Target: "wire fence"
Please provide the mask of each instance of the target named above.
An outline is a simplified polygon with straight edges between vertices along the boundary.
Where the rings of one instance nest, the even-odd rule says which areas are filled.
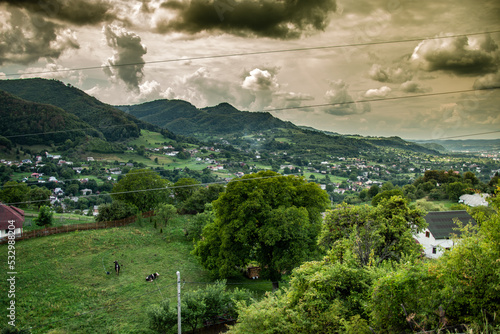
[[[16,242],[24,240],[57,234],[79,231],[102,229],[112,228],[124,226],[134,223],[137,219],[137,216],[132,216],[121,220],[76,224],[66,225],[55,227],[49,227],[42,229],[25,232],[20,233],[15,235]],[[155,215],[154,211],[150,211],[141,213],[142,218],[147,218],[151,217]],[[3,237],[5,238],[0,239],[0,244],[8,243],[8,237]]]

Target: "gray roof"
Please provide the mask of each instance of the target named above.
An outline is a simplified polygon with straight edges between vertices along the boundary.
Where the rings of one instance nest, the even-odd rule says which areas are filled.
[[[458,219],[461,222],[465,225],[470,222],[474,225],[476,225],[475,220],[464,210],[458,210],[454,211],[447,211],[429,212],[424,218],[428,224],[428,228],[434,237],[434,238],[439,239],[449,238],[451,234],[455,234],[460,237],[461,232],[454,229],[458,227],[454,221]]]

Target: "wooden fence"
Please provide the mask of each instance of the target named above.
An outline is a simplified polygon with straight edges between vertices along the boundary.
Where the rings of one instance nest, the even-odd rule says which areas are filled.
[[[76,224],[67,225],[56,227],[50,227],[42,229],[25,232],[21,234],[16,234],[16,242],[22,240],[30,239],[45,236],[62,233],[66,233],[76,231],[81,231],[90,230],[111,228],[123,226],[133,223],[137,220],[137,216],[132,216],[127,218],[119,220],[103,222],[99,222]],[[143,218],[148,218],[154,216],[154,211],[149,211],[141,214]],[[8,238],[6,237],[0,240],[0,244],[8,243]]]

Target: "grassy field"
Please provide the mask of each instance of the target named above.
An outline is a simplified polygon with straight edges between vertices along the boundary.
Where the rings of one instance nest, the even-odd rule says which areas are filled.
[[[138,138],[127,143],[131,146],[133,145],[137,145],[138,147],[143,146],[147,148],[154,148],[162,146],[165,142],[168,143],[172,142],[172,139],[166,138],[158,132],[154,132],[142,129],[141,132],[141,136]]]
[[[193,243],[184,236],[183,228],[189,218],[183,217],[173,220],[162,234],[146,220],[122,228],[68,233],[16,242],[16,279],[15,284],[16,328],[32,328],[33,333],[148,333],[147,328],[148,321],[147,312],[149,308],[168,298],[176,300],[176,271],[180,271],[184,290],[201,288],[206,285],[199,282],[210,282],[209,276],[190,253],[193,248]],[[250,288],[260,294],[272,289],[270,283],[243,278],[229,281],[231,287]],[[1,291],[8,291],[7,272],[13,270],[7,268],[7,245],[0,245]],[[10,300],[6,293],[1,293],[0,300],[2,326],[6,325],[6,308]],[[160,272],[160,278],[152,283],[145,282],[145,276],[154,272]],[[113,266],[114,259],[123,265],[119,277],[114,273]]]
[[[49,227],[57,227],[67,225],[89,223],[95,222],[95,217],[91,216],[80,215],[68,213],[61,213],[63,214],[54,213],[53,218],[53,222]],[[38,212],[35,210],[25,211],[25,222],[23,225],[23,229],[25,232],[38,229],[43,229],[44,227],[36,225],[34,218],[38,217]]]

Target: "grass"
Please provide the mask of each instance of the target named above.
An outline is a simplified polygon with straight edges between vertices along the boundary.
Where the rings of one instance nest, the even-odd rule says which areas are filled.
[[[144,219],[126,227],[101,230],[74,232],[16,242],[16,280],[15,285],[16,328],[32,328],[32,333],[147,333],[148,310],[152,305],[157,305],[164,299],[176,297],[176,271],[180,271],[184,291],[204,287],[198,282],[211,282],[209,275],[199,264],[196,258],[191,254],[193,243],[185,237],[183,229],[190,217],[182,217],[169,221],[169,226],[162,228],[165,233],[160,233],[160,228],[155,229],[149,221]],[[8,245],[0,245],[1,291],[8,291],[6,273],[13,270],[7,268]],[[271,285],[242,278],[232,282],[239,287],[250,287],[258,294],[272,290]],[[9,302],[7,293],[1,293],[0,298],[3,319]],[[145,276],[158,271],[161,277],[153,283],[145,282]],[[119,277],[114,273],[113,265],[115,259],[123,266]]]
[[[133,140],[128,143],[129,146],[135,145],[139,146],[137,147],[143,146],[147,148],[154,148],[159,147],[164,145],[162,144],[166,142],[168,143],[172,142],[172,139],[166,138],[158,132],[154,132],[142,129],[141,132],[141,136],[138,138]]]
[[[78,224],[91,223],[95,222],[95,218],[93,216],[89,216],[67,213],[59,214],[54,212],[53,219],[53,223],[48,227],[58,227],[66,225]],[[23,225],[23,230],[24,232],[45,228],[42,226],[38,226],[34,220],[34,218],[38,216],[38,212],[34,211],[25,211],[25,221]]]

